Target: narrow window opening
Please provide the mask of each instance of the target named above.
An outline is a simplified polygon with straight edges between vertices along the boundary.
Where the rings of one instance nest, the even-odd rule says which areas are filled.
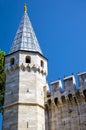
[[[58,103],[58,98],[55,98],[54,101],[57,106]]]
[[[10,65],[14,65],[15,60],[13,59],[15,58],[11,58],[10,63]]]
[[[29,123],[27,121],[27,129],[29,127]]]
[[[44,63],[41,59],[41,67],[44,67]]]
[[[61,99],[63,103],[67,103],[66,102],[65,96],[62,96]]]
[[[86,90],[84,90],[83,93],[85,97],[85,102],[86,100]]]
[[[68,96],[70,101],[72,101],[72,94],[69,94]]]
[[[30,56],[26,56],[26,63],[31,63],[31,57]]]

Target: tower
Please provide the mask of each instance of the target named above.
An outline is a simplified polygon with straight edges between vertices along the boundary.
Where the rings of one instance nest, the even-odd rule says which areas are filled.
[[[6,83],[5,94],[4,109],[3,126],[3,130],[28,130],[26,129],[33,130],[45,130],[45,117],[44,110],[45,112],[44,101],[44,87],[48,84],[46,83],[47,69],[47,60],[43,55],[41,50],[37,39],[32,26],[29,18],[27,12],[27,8],[25,4],[24,9],[24,15],[22,19],[15,37],[9,54],[5,56],[5,65]]]

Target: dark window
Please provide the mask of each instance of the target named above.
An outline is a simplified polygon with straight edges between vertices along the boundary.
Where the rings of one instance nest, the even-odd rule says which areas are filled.
[[[30,56],[26,56],[26,63],[31,63],[31,57]]]
[[[41,59],[41,67],[44,67],[44,63]]]
[[[15,59],[13,58],[11,58],[10,63],[10,65],[14,65]]]
[[[72,94],[69,94],[68,97],[71,102],[72,100]]]
[[[63,103],[67,103],[66,102],[65,96],[61,96],[61,99]]]
[[[85,97],[85,102],[86,100],[86,90],[84,90],[83,93]]]
[[[58,103],[58,98],[55,98],[54,101],[57,106]]]

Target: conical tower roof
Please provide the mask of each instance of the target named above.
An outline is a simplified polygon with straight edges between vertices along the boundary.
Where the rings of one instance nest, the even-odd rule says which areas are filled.
[[[24,9],[24,16],[23,16],[17,32],[13,42],[12,46],[10,50],[10,53],[12,53],[19,50],[31,51],[38,52],[41,54],[42,54],[42,52],[37,39],[34,31],[29,18],[27,12],[27,8],[25,4]]]

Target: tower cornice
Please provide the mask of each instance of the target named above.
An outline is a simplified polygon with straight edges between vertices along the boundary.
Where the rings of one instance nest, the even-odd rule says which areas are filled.
[[[18,52],[26,52],[30,53],[37,54],[44,58],[44,59],[48,61],[48,59],[37,51],[34,52],[34,51],[21,50],[20,50],[13,52],[6,55],[4,56],[7,57]]]

